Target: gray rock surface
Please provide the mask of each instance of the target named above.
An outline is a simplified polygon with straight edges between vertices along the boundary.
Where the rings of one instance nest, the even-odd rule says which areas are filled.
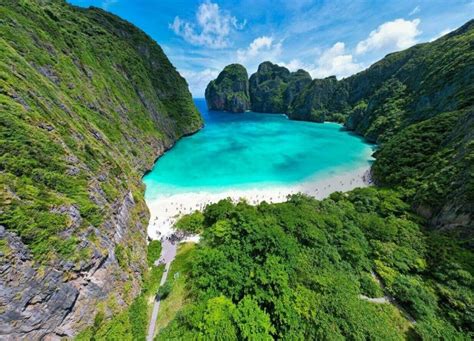
[[[136,205],[129,191],[121,201],[116,204],[116,214],[105,224],[110,230],[104,233],[92,227],[81,236],[81,247],[92,247],[91,255],[87,259],[77,262],[62,260],[51,266],[37,266],[31,257],[30,253],[19,237],[0,226],[0,238],[6,245],[0,259],[0,321],[0,340],[32,339],[55,339],[72,336],[83,326],[90,324],[94,317],[95,304],[107,298],[113,292],[120,298],[120,293],[116,293],[116,280],[120,278],[124,281],[128,280],[115,257],[115,247],[130,235],[131,212]],[[56,209],[70,216],[74,224],[80,224],[81,218],[76,206],[62,206]],[[139,280],[141,274],[141,267],[133,264],[131,270]],[[140,284],[136,280],[131,282],[133,290],[138,293]],[[143,239],[145,240],[146,226],[139,226]],[[99,239],[97,247],[90,242],[91,236]]]

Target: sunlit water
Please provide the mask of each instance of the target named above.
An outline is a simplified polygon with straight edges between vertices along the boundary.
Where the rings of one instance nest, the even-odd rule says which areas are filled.
[[[244,189],[291,185],[306,181],[332,176],[369,165],[374,146],[366,143],[360,138],[344,130],[341,125],[330,123],[321,124],[289,120],[285,115],[253,113],[234,114],[208,111],[204,99],[196,99],[195,102],[205,121],[205,127],[194,135],[183,138],[157,161],[152,171],[143,178],[147,187],[146,194],[147,200],[153,200],[159,197],[188,192],[217,192],[232,189]]]

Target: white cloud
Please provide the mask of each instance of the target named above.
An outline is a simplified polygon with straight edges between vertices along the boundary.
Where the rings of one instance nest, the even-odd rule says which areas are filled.
[[[307,64],[298,59],[294,59],[287,63],[278,63],[278,64],[286,67],[291,71],[295,71],[301,69],[308,71],[313,78],[323,78],[334,75],[338,78],[342,78],[347,77],[362,70],[364,67],[362,63],[357,63],[352,55],[348,52],[346,50],[345,44],[341,42],[337,42],[331,47],[322,52],[319,57],[316,59],[314,64]]]
[[[409,16],[412,16],[418,13],[418,11],[419,13],[421,9],[419,5],[417,5],[409,14]]]
[[[358,43],[356,49],[356,54],[363,54],[370,51],[388,51],[393,52],[407,48],[413,45],[417,42],[416,37],[422,33],[418,28],[420,20],[416,19],[409,21],[402,19],[396,19],[396,20],[384,23],[375,30],[370,33],[368,38]]]
[[[200,5],[196,14],[196,23],[191,23],[176,16],[173,23],[168,26],[179,36],[193,45],[204,46],[208,48],[226,48],[229,44],[228,37],[232,30],[241,30],[246,25],[246,21],[239,23],[237,19],[229,13],[220,9],[218,4],[207,1]]]
[[[110,6],[118,2],[118,0],[104,0],[101,5],[101,6],[104,10],[108,10]]]
[[[219,74],[219,70],[211,69],[208,68],[200,71],[184,70],[180,70],[180,74],[187,80],[189,87],[193,97],[204,97],[204,91],[210,81],[216,78]]]
[[[352,54],[346,52],[345,44],[341,42],[337,42],[330,48],[324,51],[319,58],[314,69],[310,71],[310,72],[313,77],[320,78],[334,75],[339,78],[347,77],[363,69],[363,65],[355,61]]]
[[[287,63],[279,63],[293,71],[300,69],[305,69],[315,78],[323,78],[329,76],[334,75],[338,78],[343,78],[354,74],[364,69],[366,64],[359,62],[355,57],[354,53],[361,56],[367,52],[391,52],[409,47],[415,44],[417,36],[422,33],[417,29],[421,20],[417,19],[410,21],[402,19],[399,19],[383,24],[369,34],[368,38],[359,42],[353,52],[347,50],[346,45],[342,42],[337,42],[331,47],[322,52],[313,64],[306,64],[298,59],[294,59]],[[442,34],[447,33],[444,30]]]
[[[254,73],[261,62],[268,60],[286,67],[292,71],[303,69],[309,72],[313,78],[322,78],[334,75],[339,79],[350,76],[364,69],[375,56],[367,52],[374,52],[376,56],[388,52],[392,52],[409,47],[417,42],[417,38],[421,33],[418,27],[420,23],[419,19],[408,20],[396,19],[396,20],[384,23],[370,33],[366,39],[361,41],[353,48],[347,48],[343,42],[338,42],[323,51],[315,48],[298,53],[298,57],[288,60],[284,56],[297,54],[286,51],[283,38],[278,40],[273,37],[264,35],[256,38],[245,48],[241,48],[233,51],[228,50],[214,51],[207,62],[205,71],[185,71],[181,73],[190,81],[190,89],[194,96],[202,96],[205,88],[210,80],[216,78],[223,65],[227,64],[231,61],[236,59],[247,68],[249,74]],[[177,26],[181,27],[189,23],[178,22]],[[313,61],[309,60],[310,56],[316,56]],[[221,57],[215,56],[217,52]]]
[[[454,30],[450,28],[446,28],[448,29],[445,29],[433,37],[429,40],[431,42],[438,39],[439,38],[440,38],[445,35],[453,31]]]
[[[292,59],[290,62],[286,63],[283,62],[279,63],[278,64],[285,67],[291,71],[293,72],[298,70],[301,69],[302,69],[307,71],[312,69],[316,66],[312,65],[303,63],[301,60],[297,59]]]
[[[253,42],[245,49],[237,49],[237,59],[239,63],[246,65],[249,69],[253,69],[256,65],[262,62],[267,60],[274,61],[281,55],[282,49],[282,42],[275,42],[272,37],[265,36],[261,36],[253,40]]]

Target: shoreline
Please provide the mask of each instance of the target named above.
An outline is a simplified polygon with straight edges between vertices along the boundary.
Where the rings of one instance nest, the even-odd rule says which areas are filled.
[[[165,153],[172,149],[176,144],[178,142],[184,138],[187,137],[191,136],[197,133],[202,130],[205,126],[204,120],[200,127],[193,131],[189,132],[183,133],[183,135],[179,137],[175,140],[171,142],[169,146],[164,146],[163,152],[157,156],[155,158],[151,166],[145,169],[142,176],[141,177],[142,183],[145,176],[152,172],[158,160],[165,155]]]
[[[326,198],[332,193],[338,191],[345,192],[360,187],[366,187],[372,185],[371,174],[371,165],[367,165],[356,169],[320,179],[309,180],[296,185],[280,186],[275,186],[263,188],[239,189],[224,190],[220,192],[205,192],[205,191],[181,193],[146,201],[148,207],[150,212],[150,219],[147,231],[148,237],[153,240],[163,240],[171,237],[174,233],[173,225],[182,215],[191,213],[197,210],[201,211],[209,204],[218,202],[220,200],[229,198],[236,202],[244,198],[250,205],[256,205],[263,201],[270,203],[277,203],[286,201],[288,195],[299,193],[303,193],[313,197],[319,200]],[[191,241],[196,241],[197,237],[191,237]]]

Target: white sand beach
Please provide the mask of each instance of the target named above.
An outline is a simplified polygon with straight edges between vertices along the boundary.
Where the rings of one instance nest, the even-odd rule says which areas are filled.
[[[148,236],[152,239],[164,239],[172,235],[174,231],[173,226],[177,219],[181,216],[198,210],[202,210],[209,204],[217,202],[222,199],[229,198],[236,202],[242,199],[253,205],[265,201],[269,203],[285,202],[288,195],[295,194],[300,192],[314,197],[318,199],[324,199],[334,192],[339,191],[345,192],[358,187],[365,187],[371,185],[370,170],[370,165],[364,167],[327,177],[323,179],[315,179],[292,186],[282,186],[262,188],[227,190],[220,192],[192,192],[160,197],[154,200],[146,200],[150,211],[150,220],[148,228]]]

